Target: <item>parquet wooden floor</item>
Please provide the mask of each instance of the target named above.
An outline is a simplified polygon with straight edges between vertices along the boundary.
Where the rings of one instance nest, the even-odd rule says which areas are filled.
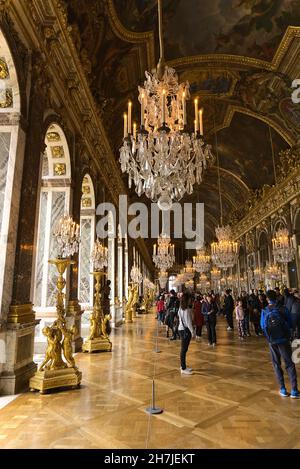
[[[192,376],[182,376],[179,371],[179,358],[180,342],[166,340],[164,327],[158,327],[152,314],[137,318],[134,324],[123,326],[112,332],[113,352],[93,355],[78,353],[75,360],[83,374],[82,389],[41,395],[37,393],[24,393],[0,410],[0,448],[214,448],[300,448],[300,401],[280,398],[269,358],[267,345],[263,337],[252,337],[241,343],[235,334],[226,331],[226,325],[223,319],[218,320],[218,346],[214,349],[208,346],[205,333],[201,342],[192,341],[188,354],[188,363],[195,371]],[[156,404],[165,410],[161,415],[149,416],[144,409],[150,405],[153,376],[156,384]],[[157,329],[158,333],[157,345],[161,353],[155,353]]]

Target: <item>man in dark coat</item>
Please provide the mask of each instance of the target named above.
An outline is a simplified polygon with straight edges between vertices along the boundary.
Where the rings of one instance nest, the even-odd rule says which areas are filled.
[[[291,308],[291,316],[293,332],[295,338],[300,339],[300,292],[295,290],[294,295],[294,301]]]
[[[224,311],[225,316],[228,324],[227,330],[228,330],[232,331],[234,327],[233,323],[233,319],[234,303],[233,298],[231,294],[231,290],[229,289],[228,288],[225,292]]]

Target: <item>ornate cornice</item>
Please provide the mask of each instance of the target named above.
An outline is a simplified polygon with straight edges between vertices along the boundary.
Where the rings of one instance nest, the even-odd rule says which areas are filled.
[[[234,231],[235,239],[239,239],[245,234],[262,223],[268,218],[283,208],[287,204],[300,196],[300,168],[298,167],[288,176],[278,184],[268,189],[264,197],[256,204],[254,206],[244,218],[238,222],[234,224]]]

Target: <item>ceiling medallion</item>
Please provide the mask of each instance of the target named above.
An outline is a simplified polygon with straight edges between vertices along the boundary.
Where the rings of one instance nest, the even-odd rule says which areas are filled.
[[[198,99],[194,100],[195,111],[194,132],[190,133],[187,128],[187,122],[186,101],[190,98],[189,82],[179,83],[176,71],[164,64],[164,56],[162,34],[162,15],[161,0],[158,0],[160,47],[160,58],[157,68],[153,73],[145,72],[146,80],[143,87],[139,87],[139,100],[141,107],[141,116],[140,127],[137,132],[137,125],[132,123],[132,103],[128,102],[128,113],[124,115],[124,133],[123,144],[120,150],[121,171],[128,174],[130,188],[134,184],[138,196],[144,194],[153,201],[157,201],[161,210],[170,210],[173,201],[179,201],[186,193],[191,194],[193,190],[193,185],[202,181],[203,170],[214,160],[211,150],[211,146],[205,143],[203,137],[203,109],[198,108]]]

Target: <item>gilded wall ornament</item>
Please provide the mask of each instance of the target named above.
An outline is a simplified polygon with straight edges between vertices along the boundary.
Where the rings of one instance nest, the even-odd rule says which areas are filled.
[[[82,207],[85,208],[90,208],[92,205],[92,199],[90,198],[82,198]]]
[[[50,148],[52,149],[51,150],[52,158],[64,158],[64,148],[61,146],[54,146]]]
[[[60,137],[59,133],[55,132],[48,132],[47,134],[47,138],[48,142],[55,142],[60,141]]]
[[[54,166],[54,175],[59,176],[65,175],[66,173],[66,165],[63,163],[56,163]]]
[[[0,79],[5,79],[9,78],[9,72],[7,64],[4,58],[0,58]]]
[[[0,108],[9,108],[13,107],[13,93],[11,88],[10,88],[2,91],[0,91]]]

